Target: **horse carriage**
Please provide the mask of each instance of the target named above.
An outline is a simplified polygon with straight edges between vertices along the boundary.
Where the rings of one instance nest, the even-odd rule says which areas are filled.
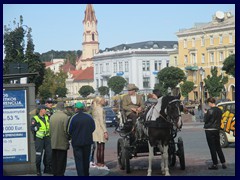
[[[130,160],[134,157],[146,156],[147,152],[149,155],[149,160],[148,175],[151,175],[152,169],[151,170],[153,156],[162,155],[161,166],[161,170],[164,175],[169,175],[169,166],[174,167],[176,163],[176,157],[178,156],[180,164],[180,167],[183,171],[185,168],[185,162],[183,140],[179,136],[176,143],[175,140],[178,131],[180,131],[182,125],[181,116],[180,109],[181,111],[180,97],[170,96],[165,96],[158,99],[158,103],[148,108],[137,120],[135,127],[133,128],[132,120],[127,118],[123,109],[120,109],[119,114],[119,119],[117,131],[121,138],[118,139],[117,145],[117,149],[118,163],[121,170],[125,170],[127,174],[130,173]]]

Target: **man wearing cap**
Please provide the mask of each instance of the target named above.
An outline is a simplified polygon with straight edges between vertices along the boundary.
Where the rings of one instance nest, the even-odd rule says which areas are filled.
[[[52,157],[52,171],[54,176],[64,176],[65,170],[66,170],[67,160],[67,151],[69,148],[69,136],[66,131],[67,130],[68,118],[69,118],[65,112],[63,111],[65,110],[63,102],[58,102],[56,108],[56,112],[51,116],[50,121],[50,133],[51,137]]]
[[[45,103],[46,108],[47,106],[46,110],[46,114],[48,117],[50,121],[50,117],[55,113],[55,110],[53,108],[53,104],[54,100],[52,98],[48,98]],[[46,158],[45,151],[44,153],[43,162],[44,166],[46,166],[47,162],[45,161],[47,161]],[[53,173],[51,171],[51,169],[46,169],[45,167],[44,171],[44,173],[51,173],[49,174]]]
[[[136,84],[128,84],[127,88],[128,92],[128,94],[124,96],[123,97],[122,102],[122,106],[126,113],[127,118],[132,119],[133,124],[133,128],[134,126],[135,128],[136,120],[139,116],[139,114],[143,111],[144,107],[144,104],[142,96],[138,94],[136,94],[136,92],[138,89],[139,88],[134,85]]]
[[[51,98],[49,98],[47,99],[45,104],[47,108],[46,111],[46,116],[47,114],[50,120],[51,115],[56,111],[53,109],[53,99]]]
[[[89,163],[90,163],[89,159],[91,150],[91,146],[93,143],[93,138],[92,133],[94,132],[95,128],[95,124],[93,119],[91,115],[88,114],[83,112],[84,108],[84,104],[78,101],[75,105],[75,110],[76,114],[73,115],[70,119],[68,125],[67,131],[71,137],[71,142],[73,149],[74,157],[78,176],[89,176]]]
[[[44,165],[46,170],[50,171],[51,167],[51,149],[50,132],[49,119],[47,115],[46,114],[46,108],[48,108],[44,105],[39,105],[37,109],[38,113],[32,118],[31,123],[31,129],[34,134],[35,145],[36,155],[36,161],[37,175],[40,176],[42,175],[41,170],[41,162],[42,158],[43,150],[45,150],[46,160],[46,164]]]

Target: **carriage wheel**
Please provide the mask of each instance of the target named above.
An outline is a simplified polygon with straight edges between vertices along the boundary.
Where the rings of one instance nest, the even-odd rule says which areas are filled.
[[[178,145],[177,143],[178,149],[178,155],[180,164],[181,170],[185,170],[185,161],[184,150],[183,141],[181,137],[179,137],[178,140]]]
[[[131,157],[129,146],[130,148],[130,140],[127,138],[125,138],[124,141],[124,149],[125,147],[124,151],[125,169],[127,174],[130,173],[130,155]]]
[[[117,148],[118,162],[119,166],[121,170],[125,170],[125,153],[124,142],[122,138],[120,138],[119,140],[118,138]]]
[[[174,140],[171,140],[169,144],[168,151],[168,157],[169,165],[170,167],[174,167],[176,162],[176,154],[175,153],[176,149]]]

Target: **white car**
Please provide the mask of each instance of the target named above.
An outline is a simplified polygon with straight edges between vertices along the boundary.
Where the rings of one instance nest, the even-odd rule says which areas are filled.
[[[228,143],[235,143],[235,101],[230,101],[226,102],[218,103],[217,105],[223,112],[221,123],[220,137],[220,141],[221,147],[226,147],[230,144]]]

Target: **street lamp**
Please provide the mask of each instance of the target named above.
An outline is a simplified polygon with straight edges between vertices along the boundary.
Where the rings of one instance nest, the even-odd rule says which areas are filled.
[[[201,76],[200,88],[201,98],[201,102],[200,103],[202,107],[202,102],[204,102],[204,96],[203,83],[203,78],[205,70],[201,67],[199,70],[199,72]]]

